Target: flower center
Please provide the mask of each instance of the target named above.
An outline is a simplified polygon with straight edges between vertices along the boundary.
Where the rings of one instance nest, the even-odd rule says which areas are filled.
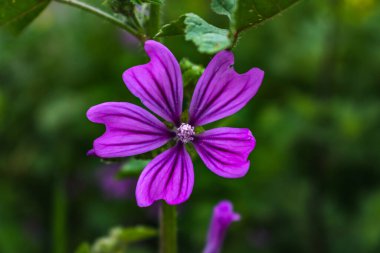
[[[176,132],[178,139],[182,141],[183,143],[187,143],[193,140],[194,138],[195,130],[194,132],[194,127],[186,123],[182,123],[179,128],[178,127]]]

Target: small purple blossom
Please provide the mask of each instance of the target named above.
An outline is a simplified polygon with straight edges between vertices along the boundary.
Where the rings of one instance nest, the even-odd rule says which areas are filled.
[[[183,98],[183,86],[180,66],[173,54],[163,45],[155,41],[150,40],[145,43],[145,50],[151,59],[149,63],[131,68],[124,72],[123,79],[129,90],[148,108],[163,119],[173,124],[174,128],[170,129],[155,116],[139,106],[124,102],[109,102],[97,105],[88,110],[87,116],[92,122],[106,125],[106,132],[93,142],[93,152],[98,156],[104,158],[126,157],[141,154],[159,148],[171,140],[175,140],[175,145],[157,156],[148,164],[141,174],[137,183],[136,194],[137,202],[140,207],[150,206],[154,201],[161,199],[172,205],[180,204],[188,199],[193,189],[194,179],[193,165],[190,156],[186,150],[185,144],[192,144],[207,167],[217,175],[228,178],[236,178],[244,176],[248,171],[250,163],[248,159],[250,152],[254,149],[256,142],[249,129],[221,127],[197,133],[195,128],[218,120],[231,115],[243,108],[256,93],[263,79],[264,72],[258,68],[254,68],[243,74],[236,73],[232,67],[234,60],[233,54],[228,51],[223,51],[215,55],[203,73],[196,86],[189,108],[189,119],[186,123],[181,121]]]
[[[228,201],[220,201],[214,208],[213,214],[210,225],[207,238],[207,243],[203,253],[220,253],[224,239],[228,228],[232,222],[240,220],[240,215],[234,212],[232,203]]]
[[[115,165],[106,166],[99,171],[97,175],[99,182],[100,187],[104,194],[106,198],[113,199],[120,199],[127,198],[130,194],[136,183],[134,179],[126,179],[120,180],[116,178],[116,175],[119,170],[119,166]]]

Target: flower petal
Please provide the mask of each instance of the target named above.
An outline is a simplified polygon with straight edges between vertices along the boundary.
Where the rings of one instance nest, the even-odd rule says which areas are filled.
[[[182,111],[183,93],[182,77],[180,67],[174,55],[164,45],[152,40],[150,40],[145,43],[145,51],[151,59],[149,63],[131,68],[125,71],[123,75],[123,79],[130,92],[140,99],[143,104],[162,118],[179,126]]]
[[[195,126],[203,125],[231,115],[243,108],[256,93],[261,84],[264,75],[263,71],[257,68],[254,68],[243,74],[238,74],[232,67],[234,60],[233,53],[226,51],[222,51],[214,57],[205,70],[198,82],[195,89],[190,106],[189,113],[189,124]]]
[[[131,156],[147,152],[157,148],[165,144],[174,135],[166,127],[166,126],[150,113],[141,107],[129,103],[119,102],[107,102],[93,107],[88,110],[87,115],[88,119],[95,123],[105,124],[106,128],[105,133],[94,141],[93,145],[95,154],[100,157],[107,158]]]
[[[149,163],[140,176],[137,184],[136,193],[137,202],[140,207],[150,206],[155,201],[161,199],[165,200],[168,204],[175,205],[179,204],[187,200],[191,194],[194,182],[194,178],[193,165],[190,156],[181,142],[179,142],[173,147],[157,156]]]
[[[193,142],[196,150],[207,167],[217,175],[228,178],[235,178],[244,176],[248,171],[250,164],[249,160],[247,160],[250,153],[254,148],[256,143],[255,139],[249,129],[245,129],[222,127],[224,128],[217,128],[206,131],[196,136]]]
[[[203,253],[217,253],[221,252],[222,246],[228,229],[232,222],[239,221],[240,219],[240,214],[234,212],[233,205],[229,200],[225,200],[218,203],[214,208],[214,209],[208,233],[206,246]]]

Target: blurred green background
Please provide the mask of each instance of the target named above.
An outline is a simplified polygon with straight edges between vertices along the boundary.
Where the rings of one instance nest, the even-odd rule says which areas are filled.
[[[255,98],[243,110],[231,117],[217,122],[212,126],[250,127],[257,140],[257,146],[251,156],[252,166],[247,176],[242,179],[231,180],[218,177],[205,168],[199,158],[195,163],[195,186],[191,199],[180,207],[179,230],[180,252],[201,252],[204,245],[209,221],[213,206],[222,199],[230,199],[243,219],[238,223],[234,223],[228,233],[223,252],[248,253],[297,252],[371,253],[380,252],[380,24],[380,3],[375,0],[338,0],[310,1],[306,0],[256,29],[245,32],[235,49],[236,69],[241,73],[255,66],[265,70],[266,75],[262,86]],[[107,101],[130,101],[140,104],[126,88],[121,78],[123,70],[148,61],[144,51],[122,31],[92,15],[70,7],[52,3],[17,39],[0,33],[0,253],[71,252],[83,241],[93,242],[97,238],[106,234],[111,227],[143,224],[157,227],[157,206],[141,209],[135,205],[133,179],[126,182],[128,193],[125,197],[109,196],[100,185],[105,165],[95,158],[85,156],[93,141],[104,129],[87,121],[85,113],[90,106]],[[167,0],[164,14],[166,23],[186,12],[195,12],[206,20],[221,27],[227,25],[227,19],[211,12],[208,1],[180,0]],[[178,36],[164,41],[179,60],[184,56],[196,63],[206,65],[211,57],[199,54],[194,46]],[[156,252],[157,240],[151,239],[134,246],[129,252]]]

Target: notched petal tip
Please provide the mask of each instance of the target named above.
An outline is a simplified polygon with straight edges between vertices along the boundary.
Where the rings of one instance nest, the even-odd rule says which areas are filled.
[[[215,56],[208,65],[197,84],[191,102],[189,112],[189,124],[197,126],[204,125],[218,120],[231,115],[243,108],[257,92],[263,80],[264,72],[258,68],[254,68],[242,74],[236,72],[233,67],[234,61],[234,55],[228,51],[222,51]]]
[[[134,95],[139,98],[144,105],[152,111],[164,119],[178,125],[182,111],[183,93],[182,77],[179,64],[175,57],[166,46],[160,43],[152,40],[150,40],[145,43],[144,48],[150,59],[148,63],[130,68],[124,72],[122,77],[127,87],[131,92]]]

